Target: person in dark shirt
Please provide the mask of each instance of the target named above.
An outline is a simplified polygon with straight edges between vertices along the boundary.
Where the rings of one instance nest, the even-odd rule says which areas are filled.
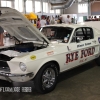
[[[4,31],[2,27],[0,25],[0,46],[4,46],[3,41],[3,35]]]
[[[62,24],[62,17],[60,16],[58,20],[58,24]]]

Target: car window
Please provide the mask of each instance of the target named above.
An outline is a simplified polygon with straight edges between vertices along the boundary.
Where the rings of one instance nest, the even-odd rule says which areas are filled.
[[[88,28],[87,26],[86,30],[87,34],[87,39],[93,39],[94,37],[92,28]]]
[[[82,41],[84,37],[82,28],[77,28],[74,33],[74,34],[72,38],[72,42],[77,42],[78,40]]]
[[[72,28],[68,27],[44,27],[41,31],[47,38],[53,41],[54,39],[54,41],[59,40],[60,40],[60,42],[68,42],[73,30]],[[65,40],[66,38],[66,41]]]
[[[93,39],[93,32],[92,28],[87,27],[83,27],[81,28],[77,28],[74,33],[72,40],[72,42],[84,41],[85,40]]]

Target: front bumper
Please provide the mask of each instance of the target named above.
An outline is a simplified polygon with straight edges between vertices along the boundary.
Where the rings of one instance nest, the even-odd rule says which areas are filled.
[[[33,78],[34,74],[33,72],[25,74],[13,74],[4,72],[0,72],[0,79],[2,80],[6,80],[10,82],[25,82],[31,80]]]

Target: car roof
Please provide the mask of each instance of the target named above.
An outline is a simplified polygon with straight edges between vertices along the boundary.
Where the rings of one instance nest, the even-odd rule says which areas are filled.
[[[68,27],[72,28],[85,27],[91,27],[83,24],[54,24],[52,25],[47,25],[43,27],[51,27],[53,26],[58,27]]]

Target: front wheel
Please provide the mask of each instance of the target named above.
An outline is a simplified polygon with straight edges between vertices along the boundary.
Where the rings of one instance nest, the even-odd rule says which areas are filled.
[[[56,86],[57,82],[57,78],[58,70],[56,64],[55,64],[51,62],[46,64],[45,64],[39,71],[35,77],[34,80],[34,84],[37,91],[41,93],[47,93],[52,91]]]

